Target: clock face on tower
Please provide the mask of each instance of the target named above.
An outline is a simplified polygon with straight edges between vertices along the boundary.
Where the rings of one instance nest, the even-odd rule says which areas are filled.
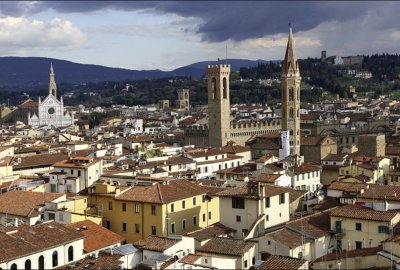
[[[48,114],[53,115],[55,113],[55,109],[52,107],[51,106],[48,110]]]

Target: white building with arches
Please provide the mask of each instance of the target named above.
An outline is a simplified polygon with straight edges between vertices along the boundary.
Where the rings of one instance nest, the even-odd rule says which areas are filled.
[[[17,227],[8,227],[0,231],[0,269],[24,269],[28,270],[33,269],[53,269],[83,259],[83,240],[85,236],[78,231],[74,229],[58,223],[51,221],[31,226],[22,225]]]

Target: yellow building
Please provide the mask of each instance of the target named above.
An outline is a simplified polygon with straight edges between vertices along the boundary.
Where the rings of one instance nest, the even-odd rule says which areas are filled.
[[[219,210],[219,198],[211,195],[221,190],[220,188],[213,188],[202,186],[186,180],[174,180],[145,186],[124,187],[112,186],[105,184],[97,184],[89,188],[89,204],[93,206],[97,209],[97,214],[103,216],[104,220],[104,226],[121,235],[130,243],[143,239],[150,235],[164,236],[173,235],[185,235],[186,233],[206,227],[219,221],[220,217]]]
[[[348,205],[336,208],[331,213],[331,229],[335,232],[336,246],[337,250],[350,250],[371,247],[376,247],[380,245],[382,241],[386,240],[389,236],[390,229],[394,227],[400,220],[400,214],[397,210],[381,211],[377,211],[370,208],[358,205]]]

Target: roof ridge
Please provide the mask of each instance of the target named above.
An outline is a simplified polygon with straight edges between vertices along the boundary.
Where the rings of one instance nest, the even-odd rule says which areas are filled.
[[[164,203],[160,188],[160,184],[157,184],[157,189],[158,193],[161,203]]]

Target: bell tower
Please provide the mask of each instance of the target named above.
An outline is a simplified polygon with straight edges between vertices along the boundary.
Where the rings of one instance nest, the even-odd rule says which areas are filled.
[[[55,97],[57,98],[57,88],[55,80],[55,75],[53,69],[52,62],[50,68],[50,72],[49,89],[49,94],[51,94]]]
[[[282,88],[282,129],[289,132],[290,155],[300,155],[300,84],[301,80],[299,66],[294,46],[293,34],[292,33],[292,29],[289,25],[289,36],[284,60],[282,64],[281,82]]]
[[[214,147],[218,147],[225,146],[230,138],[230,92],[229,88],[230,66],[229,64],[221,64],[217,65],[208,65],[206,72],[208,84],[208,117],[209,139],[209,146]]]

